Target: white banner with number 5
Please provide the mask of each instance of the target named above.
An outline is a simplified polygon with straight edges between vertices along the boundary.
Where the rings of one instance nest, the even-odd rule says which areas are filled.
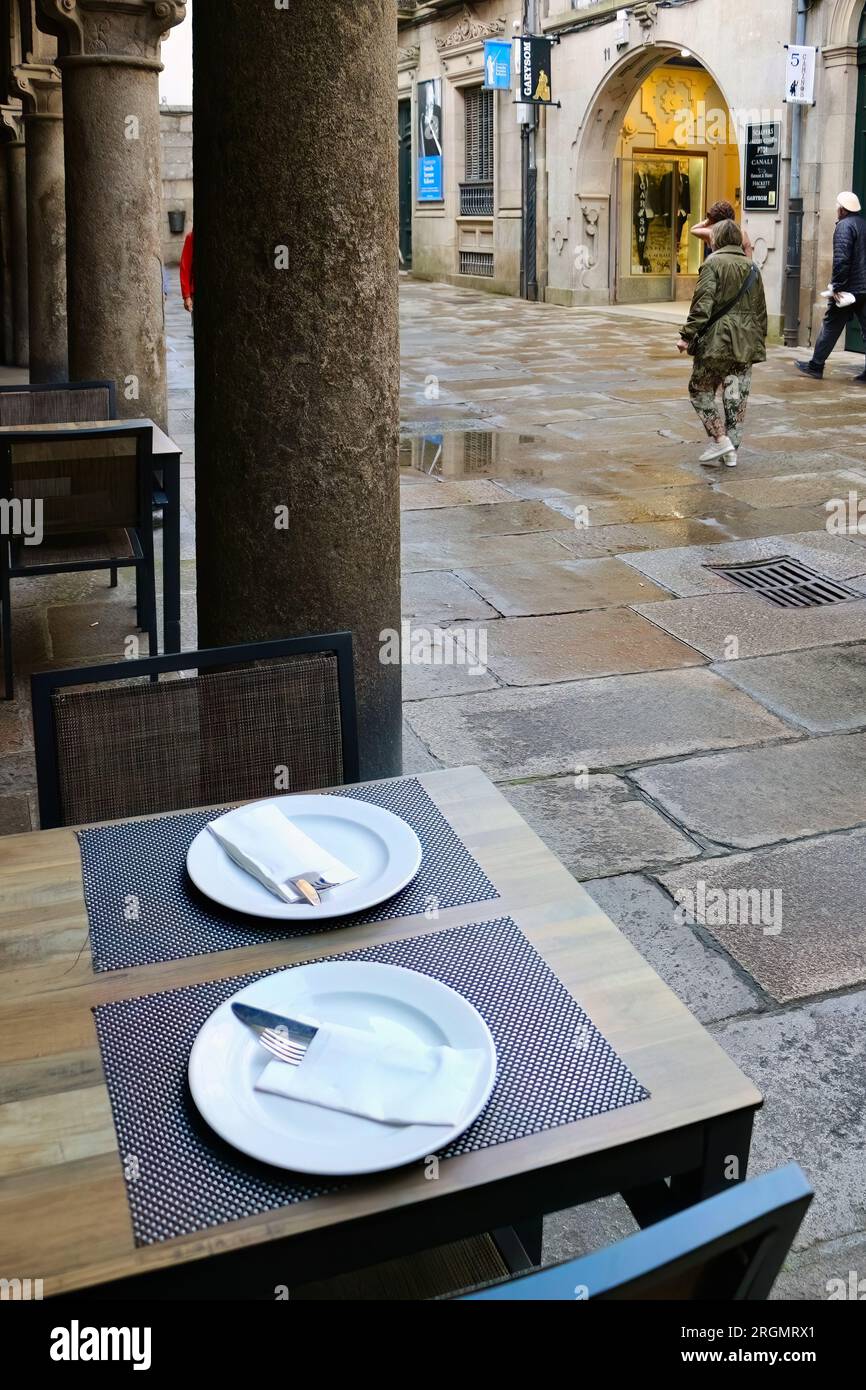
[[[813,104],[816,66],[817,48],[812,46],[786,45],[786,64],[785,99],[786,103],[805,104]]]

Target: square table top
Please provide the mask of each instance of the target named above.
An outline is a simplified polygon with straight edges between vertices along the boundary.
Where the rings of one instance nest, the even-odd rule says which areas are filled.
[[[123,418],[88,422],[77,422],[0,426],[0,434],[26,434],[36,436],[78,431],[84,431],[122,426],[138,427],[149,426],[153,429],[153,453],[155,457],[165,455],[179,455],[184,451],[154,421],[144,418]]]
[[[486,1184],[760,1105],[761,1095],[480,770],[472,767],[419,773],[420,781],[502,896],[492,902],[440,910],[438,919],[401,918],[148,966],[98,973],[91,967],[79,845],[72,829],[37,832],[0,839],[0,1274],[43,1278],[46,1294],[55,1294],[373,1215]],[[646,1101],[448,1160],[435,1183],[424,1181],[422,1164],[351,1182],[349,1189],[190,1236],[136,1249],[116,1138],[91,1009],[106,1002],[232,976],[506,915],[512,917],[651,1096]]]

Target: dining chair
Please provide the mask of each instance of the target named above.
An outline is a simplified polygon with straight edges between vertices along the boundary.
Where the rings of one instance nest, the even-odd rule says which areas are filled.
[[[0,633],[2,639],[6,701],[14,696],[11,581],[51,574],[107,570],[114,586],[118,568],[132,567],[136,573],[138,626],[148,634],[151,655],[158,650],[152,492],[152,428],[111,422],[104,425],[73,430],[46,428],[43,434],[26,431],[0,434],[0,504],[2,508],[2,533],[0,537]]]
[[[814,1194],[802,1170],[795,1163],[734,1186],[729,1190],[663,1220],[603,1250],[458,1296],[458,1301],[481,1300],[583,1301],[610,1300],[762,1301],[768,1297]]]
[[[49,383],[30,385],[19,384],[0,386],[0,426],[20,426],[44,424],[85,423],[117,419],[116,382],[106,380],[102,381]]]
[[[37,673],[31,680],[40,817],[42,829],[244,801],[358,781],[359,772],[352,634],[340,633],[261,642],[195,652],[185,652],[74,670]]]

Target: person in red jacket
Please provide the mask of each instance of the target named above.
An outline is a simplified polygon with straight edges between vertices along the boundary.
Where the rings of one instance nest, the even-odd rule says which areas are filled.
[[[192,313],[194,304],[194,234],[192,229],[185,240],[180,263],[180,282],[184,306],[187,311]]]

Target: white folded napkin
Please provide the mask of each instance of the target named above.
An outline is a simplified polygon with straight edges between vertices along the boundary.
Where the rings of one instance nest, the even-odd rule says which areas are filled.
[[[226,814],[211,822],[208,828],[234,862],[244,869],[278,897],[287,902],[303,901],[302,895],[287,883],[288,878],[308,873],[319,873],[331,883],[344,884],[357,878],[357,874],[321,847],[295,825],[272,802],[244,807]]]
[[[479,1049],[456,1049],[446,1046],[426,1046],[332,1024],[320,1025],[299,1067],[274,1060],[260,1075],[254,1089],[393,1125],[451,1126],[462,1117],[486,1054]]]

